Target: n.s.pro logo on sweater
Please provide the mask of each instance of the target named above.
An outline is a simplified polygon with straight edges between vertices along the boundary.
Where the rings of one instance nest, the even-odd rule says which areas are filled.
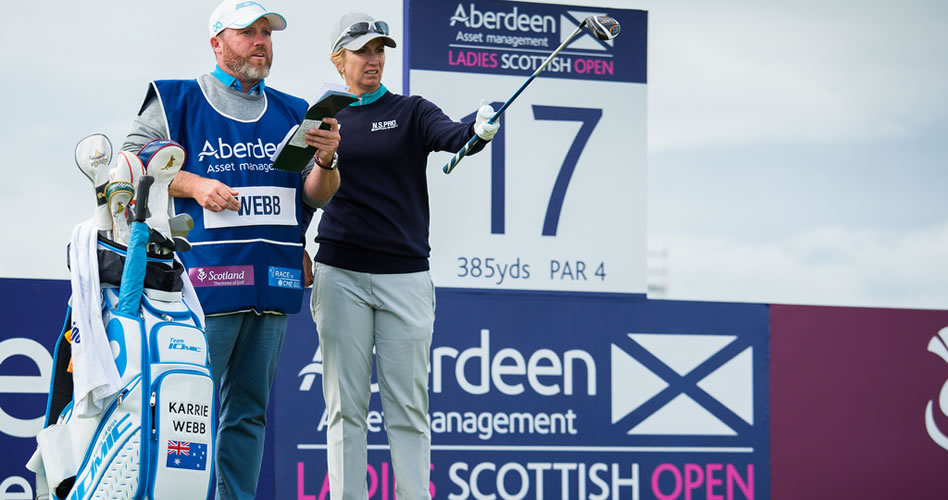
[[[397,128],[398,124],[396,119],[384,121],[373,122],[371,126],[371,132],[375,132]]]
[[[262,225],[280,225],[293,226],[297,225],[296,208],[296,189],[288,188],[261,186],[259,187],[234,187],[238,194],[236,198],[241,207],[237,210],[224,210],[220,212],[213,212],[204,208],[204,228],[208,229]]]

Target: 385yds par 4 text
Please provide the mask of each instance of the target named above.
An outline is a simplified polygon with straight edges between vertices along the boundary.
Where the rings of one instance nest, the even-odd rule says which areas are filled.
[[[605,262],[600,262],[571,259],[549,259],[548,264],[542,274],[535,273],[536,266],[518,257],[512,262],[504,262],[492,257],[457,257],[457,277],[475,280],[490,280],[497,285],[501,285],[506,280],[540,280],[547,279],[551,281],[597,281],[606,282]]]

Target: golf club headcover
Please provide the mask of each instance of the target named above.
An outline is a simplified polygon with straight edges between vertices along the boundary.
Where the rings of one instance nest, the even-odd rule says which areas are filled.
[[[127,207],[134,195],[134,188],[132,183],[124,181],[113,181],[108,184],[105,190],[109,208],[112,218],[112,240],[125,246],[128,242],[129,232],[129,225],[127,217]]]
[[[112,222],[105,195],[105,188],[108,182],[108,171],[112,156],[112,146],[108,138],[103,134],[97,133],[84,138],[77,144],[75,152],[75,160],[81,172],[92,182],[96,197],[96,207],[94,215],[97,231],[110,231]]]
[[[483,100],[476,116],[474,130],[478,137],[485,141],[490,141],[496,133],[500,127],[499,120],[493,123],[490,123],[490,118],[494,116],[495,110]]]
[[[137,189],[138,183],[140,179],[145,173],[145,168],[138,156],[133,153],[120,151],[115,165],[109,171],[109,180],[113,182],[118,181],[130,182],[133,186],[133,189]]]
[[[131,203],[140,178],[144,173],[144,167],[136,155],[125,151],[119,151],[115,165],[108,172],[110,182],[107,187],[107,198],[112,219],[113,240],[124,245],[128,243],[129,230],[128,209]]]
[[[154,140],[145,145],[139,152],[138,156],[145,168],[146,174],[154,177],[154,183],[150,192],[148,206],[151,214],[147,221],[148,225],[170,239],[172,235],[169,220],[170,214],[168,188],[173,179],[183,166],[185,158],[185,151],[179,143],[171,140]]]
[[[122,181],[132,183],[133,190],[137,190],[140,179],[145,173],[145,168],[136,154],[124,151],[120,151],[117,155],[116,165],[109,171],[109,177],[111,181]],[[137,210],[137,206],[133,196],[133,200],[127,203],[127,208],[133,207]],[[128,228],[128,218],[125,225]],[[127,232],[126,239],[123,244],[127,243]]]

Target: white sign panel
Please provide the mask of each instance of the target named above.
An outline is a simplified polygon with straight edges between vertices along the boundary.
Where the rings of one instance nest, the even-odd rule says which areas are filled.
[[[426,27],[412,26],[407,52],[408,90],[439,105],[453,119],[469,120],[483,98],[499,109],[588,16],[607,15],[619,21],[622,33],[613,40],[601,41],[583,28],[513,102],[501,117],[501,129],[484,151],[464,159],[449,176],[440,170],[454,152],[433,154],[429,161],[432,267],[436,285],[443,287],[644,294],[646,290],[646,151],[645,12],[613,9],[594,12],[556,5],[496,1],[465,3],[411,0],[410,19],[427,19]]]

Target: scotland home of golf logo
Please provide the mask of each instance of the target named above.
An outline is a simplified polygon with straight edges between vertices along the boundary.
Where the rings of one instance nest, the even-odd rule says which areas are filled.
[[[512,75],[528,75],[537,70],[546,58],[578,29],[579,33],[552,59],[542,74],[551,77],[611,81],[644,82],[645,72],[644,36],[640,41],[634,36],[620,39],[600,40],[588,30],[579,29],[582,22],[590,16],[608,15],[617,18],[622,25],[629,24],[623,31],[638,30],[644,34],[645,12],[618,9],[596,10],[546,4],[490,1],[464,2],[444,2],[437,0],[411,0],[409,7],[415,18],[445,20],[411,32],[409,63],[412,68]]]
[[[557,340],[545,341],[543,346],[510,346],[511,333],[482,329],[474,345],[437,346],[432,349],[430,378],[433,484],[452,498],[482,497],[484,484],[497,482],[497,494],[505,498],[522,498],[517,491],[542,498],[542,491],[563,487],[563,498],[645,498],[686,498],[680,492],[695,490],[693,498],[703,498],[705,489],[733,498],[755,498],[755,466],[766,468],[767,447],[755,448],[760,439],[766,439],[767,428],[758,428],[755,417],[765,402],[755,400],[754,383],[766,385],[766,380],[755,380],[755,350],[760,345],[745,336],[629,333],[619,338],[603,338],[594,345],[549,346]],[[319,391],[322,372],[321,357],[318,348],[310,363],[297,373],[300,391]],[[298,444],[298,449],[324,449],[327,414],[317,403],[316,445]],[[384,414],[373,409],[368,417],[369,443],[382,439]],[[513,476],[520,476],[519,487],[509,486]]]
[[[197,267],[189,270],[189,277],[195,287],[222,286],[242,286],[254,284],[254,279],[253,266],[218,266],[214,267]]]

